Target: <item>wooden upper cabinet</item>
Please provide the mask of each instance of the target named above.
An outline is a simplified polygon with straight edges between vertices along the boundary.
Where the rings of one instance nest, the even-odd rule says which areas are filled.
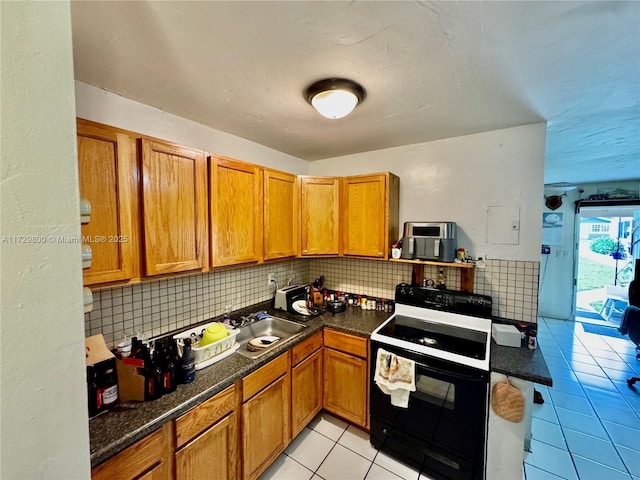
[[[339,255],[339,235],[340,179],[333,177],[325,177],[303,176],[300,180],[301,206],[301,256],[330,255]]]
[[[137,268],[136,256],[138,252],[134,227],[136,219],[136,167],[133,140],[128,136],[108,127],[78,119],[77,127],[80,196],[90,201],[92,208],[90,223],[82,225],[81,230],[84,241],[91,247],[93,255],[92,266],[83,271],[85,285],[89,285],[128,280],[137,275]]]
[[[207,236],[207,204],[206,165],[204,153],[198,150],[145,139],[141,139],[141,162],[142,208],[144,223],[144,246],[145,272],[147,276],[207,268],[208,263]]]
[[[210,220],[211,235],[210,242],[212,266],[220,266],[256,262],[262,262],[263,215],[262,202],[263,198],[262,177],[262,170],[256,165],[226,158],[209,156]]]
[[[298,251],[299,217],[299,196],[297,179],[295,175],[277,171],[264,169],[264,260],[283,258],[296,256]]]
[[[399,177],[387,172],[378,174],[347,177],[341,179],[341,254],[348,256],[358,256],[388,259],[391,245],[398,240],[399,226]]]

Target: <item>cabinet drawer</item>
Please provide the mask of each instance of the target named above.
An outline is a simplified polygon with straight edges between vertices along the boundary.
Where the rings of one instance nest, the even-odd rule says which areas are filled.
[[[363,337],[356,336],[341,332],[329,329],[324,329],[324,345],[326,347],[363,358],[367,358],[368,354],[367,339]]]
[[[176,448],[180,447],[222,418],[233,410],[235,405],[235,386],[233,385],[225,390],[199,405],[195,407],[180,417],[176,419]]]
[[[278,378],[286,373],[289,367],[289,354],[287,352],[243,379],[243,402],[249,399],[264,388],[272,383]]]
[[[91,476],[92,480],[129,480],[138,477],[155,465],[160,464],[163,458],[165,444],[164,437],[164,429],[160,429],[132,445],[105,462],[92,469]]]
[[[322,346],[322,332],[319,332],[305,340],[299,344],[293,347],[292,352],[292,366],[295,366],[307,357],[312,353]]]

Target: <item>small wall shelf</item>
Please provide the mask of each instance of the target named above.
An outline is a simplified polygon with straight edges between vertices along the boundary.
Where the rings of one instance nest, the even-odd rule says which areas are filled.
[[[473,293],[474,285],[474,275],[475,263],[444,262],[401,259],[390,259],[391,262],[406,263],[413,265],[413,269],[415,281],[419,284],[421,284],[424,277],[424,265],[449,268],[457,268],[461,269],[461,281],[460,290],[466,292]]]

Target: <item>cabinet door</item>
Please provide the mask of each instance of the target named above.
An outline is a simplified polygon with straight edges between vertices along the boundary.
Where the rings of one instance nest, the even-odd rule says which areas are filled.
[[[232,413],[220,421],[175,453],[176,480],[223,479],[237,479],[237,426],[236,414]]]
[[[328,255],[339,255],[339,202],[340,194],[338,178],[326,177],[301,177],[301,256]]]
[[[323,387],[322,380],[322,350],[320,349],[292,369],[292,400],[291,404],[292,412],[292,437],[295,437],[315,416],[322,408],[322,391]]]
[[[162,463],[151,470],[141,476],[136,478],[136,480],[166,480],[173,477],[173,476],[169,471],[168,465]]]
[[[342,254],[348,255],[384,258],[386,250],[385,217],[388,213],[386,208],[385,195],[385,188],[386,184],[384,175],[369,175],[343,178],[341,191],[342,199],[341,225],[342,237]]]
[[[83,241],[91,247],[93,254],[92,267],[83,270],[84,284],[88,285],[127,280],[137,274],[136,245],[133,228],[135,221],[135,187],[136,171],[135,156],[131,138],[110,128],[79,120],[77,128],[80,195],[91,203],[92,211],[90,222],[81,226]]]
[[[218,157],[209,157],[211,236],[212,266],[220,266],[262,261],[262,197],[262,172],[258,166],[230,159]]]
[[[201,269],[207,265],[207,251],[206,247],[207,229],[206,221],[207,217],[206,165],[203,152],[188,148],[142,139],[141,144],[142,205],[144,228],[145,274],[154,275]]]
[[[266,169],[264,173],[264,259],[269,260],[297,256],[297,242],[298,234],[299,199],[297,179],[295,175]]]
[[[368,398],[367,394],[368,378],[367,361],[344,353],[324,348],[324,393],[323,406],[326,410],[367,429],[368,425]]]
[[[248,479],[256,479],[269,466],[286,447],[290,440],[290,412],[289,408],[290,396],[290,380],[288,374],[281,377],[242,405],[243,478]]]

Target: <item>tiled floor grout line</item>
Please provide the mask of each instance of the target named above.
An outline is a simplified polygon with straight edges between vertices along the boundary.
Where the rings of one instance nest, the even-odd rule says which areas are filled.
[[[321,476],[317,473],[319,471],[323,464],[327,459],[338,444],[338,440],[336,440],[330,439],[334,442],[332,447],[331,448],[324,457],[314,472],[314,476],[315,475]],[[345,429],[342,434],[337,438],[339,439],[344,433]]]

